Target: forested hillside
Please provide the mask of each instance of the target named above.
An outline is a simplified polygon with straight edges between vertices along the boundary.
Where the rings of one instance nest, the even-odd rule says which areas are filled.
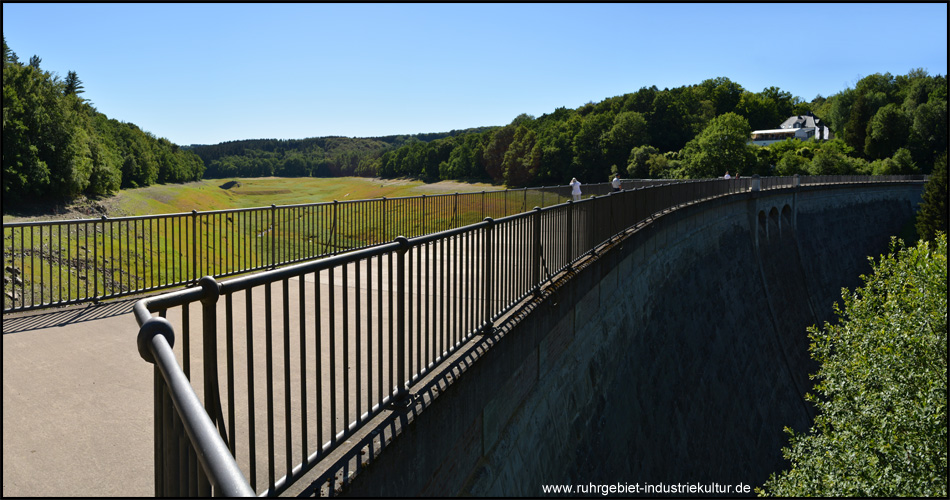
[[[564,184],[573,176],[585,182],[603,182],[614,172],[633,178],[694,178],[720,176],[728,170],[746,175],[841,174],[880,174],[929,173],[937,156],[947,150],[947,84],[945,76],[929,76],[921,69],[899,76],[875,74],[861,79],[853,89],[807,102],[773,86],[753,93],[727,78],[708,79],[696,85],[660,90],[654,86],[573,109],[559,108],[538,118],[522,114],[507,125],[477,134],[466,134],[425,143],[409,144],[381,156],[380,176],[417,176],[428,180],[473,177],[505,182],[509,186]],[[824,142],[790,140],[765,147],[747,145],[751,130],[776,128],[789,117],[810,112],[829,123],[837,139]]]
[[[69,71],[65,79],[41,68],[41,58],[34,54],[28,64],[22,64],[3,39],[3,113],[2,134],[3,206],[7,207],[26,200],[65,200],[80,195],[95,196],[113,193],[121,187],[138,187],[156,183],[181,182],[201,179],[205,165],[198,156],[164,139],[157,138],[133,124],[120,122],[97,112],[90,102],[81,97],[83,86],[76,72]]]
[[[36,198],[65,199],[81,194],[92,196],[108,194],[119,188],[208,178],[280,176],[348,176],[413,177],[429,181],[465,179],[498,182],[513,186],[566,184],[573,176],[585,183],[605,181],[614,173],[633,178],[698,178],[720,176],[729,171],[743,175],[899,174],[930,173],[937,157],[947,152],[947,77],[916,69],[905,75],[875,74],[863,78],[852,87],[826,98],[819,96],[808,102],[774,86],[755,93],[724,77],[709,79],[698,84],[661,90],[654,86],[571,109],[561,107],[539,117],[521,114],[505,125],[439,133],[367,138],[328,137],[293,140],[260,139],[180,147],[132,125],[107,118],[80,96],[83,86],[74,71],[64,80],[40,68],[40,58],[34,55],[29,64],[21,64],[4,40],[3,101],[3,205]],[[751,130],[776,128],[790,116],[811,113],[831,127],[835,140],[803,142],[793,139],[763,147],[748,144]]]
[[[490,127],[482,127],[444,133],[434,133],[366,138],[326,137],[291,140],[264,139],[231,141],[214,145],[195,145],[190,148],[202,159],[207,168],[205,178],[282,176],[287,177],[376,176],[379,169],[379,160],[383,152],[410,143],[425,142],[461,134],[482,132]]]

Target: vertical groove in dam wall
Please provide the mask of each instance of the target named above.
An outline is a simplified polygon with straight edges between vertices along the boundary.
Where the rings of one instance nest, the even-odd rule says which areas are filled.
[[[710,483],[759,486],[769,474],[785,467],[780,448],[788,442],[782,427],[807,430],[814,411],[802,397],[814,384],[807,376],[818,369],[808,354],[807,326],[833,320],[832,303],[840,300],[840,288],[861,285],[859,275],[871,270],[866,258],[888,252],[888,241],[915,213],[922,185],[881,185],[866,187],[813,187],[734,195],[683,208],[656,219],[584,267],[508,331],[353,480],[344,493],[359,495],[411,496],[418,495],[542,495],[542,484]]]

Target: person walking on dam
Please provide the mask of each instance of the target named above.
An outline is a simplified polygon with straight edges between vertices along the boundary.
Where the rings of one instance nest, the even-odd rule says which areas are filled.
[[[613,192],[617,192],[621,191],[621,181],[619,177],[619,174],[616,174],[611,182],[611,184]]]
[[[581,197],[581,190],[580,188],[581,184],[576,178],[572,178],[570,185],[572,188],[571,192],[573,197],[573,201],[580,201]]]

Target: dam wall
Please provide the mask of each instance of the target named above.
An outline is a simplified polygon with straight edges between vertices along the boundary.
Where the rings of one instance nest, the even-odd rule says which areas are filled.
[[[787,444],[786,425],[800,432],[808,429],[815,410],[802,397],[811,390],[817,365],[809,358],[806,327],[835,319],[831,304],[840,300],[841,288],[861,285],[860,274],[871,271],[867,257],[887,253],[889,238],[913,219],[923,184],[882,183],[857,186],[812,186],[736,194],[699,203],[660,216],[578,267],[509,327],[505,327],[427,408],[402,427],[389,444],[354,475],[342,493],[363,496],[541,496],[545,485],[621,485],[625,488],[682,484],[759,487],[771,473],[786,467],[780,449]]]

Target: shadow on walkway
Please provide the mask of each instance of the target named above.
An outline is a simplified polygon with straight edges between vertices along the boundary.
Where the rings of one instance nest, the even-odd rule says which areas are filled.
[[[42,310],[4,315],[2,331],[4,335],[61,326],[88,321],[98,320],[131,313],[135,302],[141,298],[135,298],[96,304],[87,304],[53,310]]]

